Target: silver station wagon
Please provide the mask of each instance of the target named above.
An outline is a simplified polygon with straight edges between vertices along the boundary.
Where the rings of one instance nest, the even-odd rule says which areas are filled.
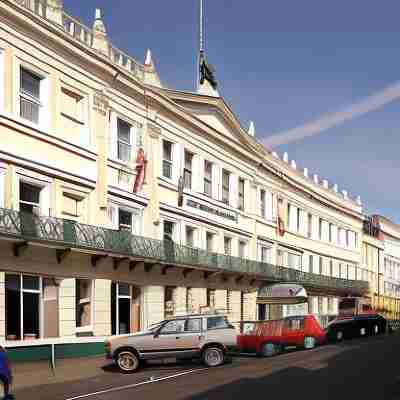
[[[132,334],[111,337],[105,342],[107,358],[114,360],[121,371],[126,372],[132,372],[138,369],[144,360],[166,359],[164,358],[185,359],[200,358],[206,366],[211,367],[219,366],[224,363],[228,349],[236,347],[236,341],[237,333],[233,325],[228,322],[226,316],[218,314],[182,316],[166,320],[150,327],[144,331]]]

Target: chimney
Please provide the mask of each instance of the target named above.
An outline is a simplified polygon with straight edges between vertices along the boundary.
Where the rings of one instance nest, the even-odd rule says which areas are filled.
[[[318,184],[319,183],[319,179],[317,174],[314,174],[313,176],[313,180],[315,184]]]
[[[308,168],[304,168],[303,172],[304,176],[304,177],[308,178],[309,177],[309,173]]]
[[[46,17],[50,20],[60,25],[63,25],[62,17],[63,11],[63,0],[47,0],[46,7]]]
[[[102,53],[108,56],[109,54],[109,48],[108,44],[107,35],[104,23],[102,19],[102,14],[100,9],[96,9],[95,14],[95,20],[93,26],[93,43],[92,47]]]
[[[255,125],[253,121],[250,121],[248,132],[249,135],[254,137],[255,135]]]

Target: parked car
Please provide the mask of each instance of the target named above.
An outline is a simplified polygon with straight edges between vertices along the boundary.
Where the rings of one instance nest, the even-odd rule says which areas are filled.
[[[325,331],[327,338],[329,342],[337,342],[342,340],[371,335],[375,335],[385,333],[387,330],[387,320],[379,314],[360,314],[360,315],[344,317],[340,317],[329,323]]]
[[[316,319],[313,315],[306,315],[304,316],[293,316],[284,318],[279,320],[261,321],[252,322],[247,320],[242,323],[241,333],[238,337],[237,344],[240,351],[255,353],[262,356],[268,357],[281,353],[287,346],[294,346],[307,349],[311,349],[318,345],[326,342],[326,335]]]
[[[198,315],[182,316],[160,322],[144,331],[132,334],[111,337],[105,342],[107,358],[114,360],[121,371],[126,372],[132,372],[138,369],[144,360],[172,358],[185,359],[201,358],[205,365],[212,367],[218,366],[224,363],[228,349],[236,346],[236,339],[237,333],[234,326],[230,324],[225,316],[218,314],[212,314],[206,315]]]

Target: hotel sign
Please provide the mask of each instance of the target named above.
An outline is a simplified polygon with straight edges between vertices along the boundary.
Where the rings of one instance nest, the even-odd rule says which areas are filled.
[[[188,199],[186,203],[187,206],[218,216],[236,222],[238,221],[238,218],[237,213],[221,208],[216,207],[200,203],[196,201],[189,199]]]

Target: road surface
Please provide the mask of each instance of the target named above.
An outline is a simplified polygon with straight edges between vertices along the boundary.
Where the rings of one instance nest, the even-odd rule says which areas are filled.
[[[120,373],[112,366],[105,366],[106,374],[85,380],[26,388],[16,392],[16,400],[79,400],[126,400],[130,399],[151,400],[211,400],[290,399],[324,400],[337,399],[349,399],[400,400],[400,334],[394,334],[353,340],[334,345],[329,345],[310,350],[294,350],[275,357],[266,359],[248,356],[234,357],[229,364],[209,370],[198,363],[151,365],[134,374],[126,375]]]

